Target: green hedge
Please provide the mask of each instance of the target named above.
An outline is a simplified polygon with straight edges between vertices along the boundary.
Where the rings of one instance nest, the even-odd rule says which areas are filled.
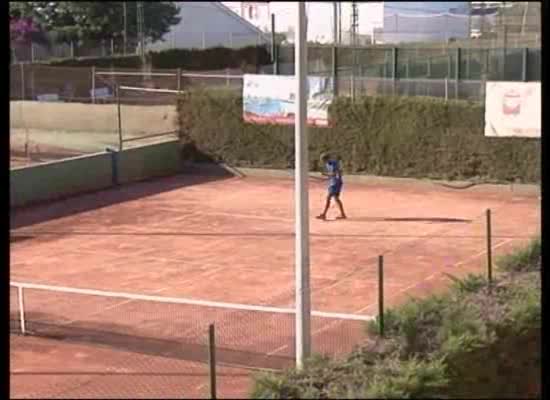
[[[150,53],[153,68],[159,69],[170,68],[181,68],[187,70],[215,70],[229,68],[240,68],[244,66],[252,66],[256,67],[266,65],[271,63],[271,56],[266,47],[260,46],[254,47],[250,46],[238,49],[219,47],[202,50],[194,49],[189,50],[185,49],[176,49]]]
[[[153,69],[175,69],[180,68],[186,70],[213,70],[229,68],[238,68],[246,66],[257,67],[271,63],[271,57],[269,52],[264,46],[250,46],[238,49],[233,49],[221,47],[205,49],[174,49],[148,53],[147,57]],[[48,64],[54,66],[89,67],[94,66],[100,68],[141,68],[141,60],[139,56],[126,56],[92,57],[82,58],[54,60]]]
[[[540,182],[540,140],[519,138],[489,138],[484,136],[484,110],[481,105],[462,101],[444,101],[436,98],[379,96],[360,98],[353,103],[349,98],[339,98],[330,106],[332,128],[309,128],[310,169],[318,169],[318,155],[326,150],[341,157],[345,172],[356,174],[459,180],[473,179],[488,182]],[[268,168],[294,168],[294,130],[292,126],[244,124],[241,95],[229,92],[197,91],[179,99],[178,104],[180,135],[184,143],[192,142],[201,153],[237,166]]]
[[[528,247],[529,257],[521,256],[523,267],[499,276],[490,292],[485,278],[473,274],[461,280],[455,278],[455,284],[446,294],[408,302],[399,308],[385,312],[385,337],[368,342],[344,359],[336,360],[318,356],[312,357],[302,370],[291,369],[278,374],[268,373],[256,375],[253,389],[253,398],[532,398],[540,395],[541,371],[541,305],[540,248],[538,239]],[[376,320],[367,325],[368,334],[377,336],[378,328]],[[501,261],[505,272],[508,257]]]
[[[44,64],[52,66],[75,67],[87,67],[108,68],[114,67],[115,68],[130,68],[134,69],[141,68],[141,58],[138,56],[133,55],[129,56],[117,56],[95,57],[70,58],[58,59],[54,59]]]

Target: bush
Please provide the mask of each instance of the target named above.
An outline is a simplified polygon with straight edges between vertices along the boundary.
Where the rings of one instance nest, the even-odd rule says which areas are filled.
[[[268,50],[262,46],[253,47],[253,46],[236,49],[220,47],[201,50],[197,49],[174,49],[157,52],[151,52],[150,55],[153,68],[159,69],[170,68],[170,69],[181,68],[187,70],[216,70],[228,68],[240,68],[246,65],[257,67],[271,63],[271,56]]]
[[[502,270],[508,272],[516,272],[538,270],[541,268],[541,241],[539,237],[530,243],[526,248],[505,256],[497,260],[496,265]]]
[[[216,70],[228,68],[239,68],[251,65],[255,71],[259,66],[271,64],[271,57],[269,52],[264,46],[250,46],[245,48],[233,49],[221,47],[205,49],[173,49],[156,52],[148,52],[147,57],[152,69],[175,69],[180,68],[186,70]],[[100,68],[131,68],[136,69],[142,67],[141,58],[136,55],[125,56],[92,57],[56,60],[50,61],[48,65],[57,66],[90,67],[94,66]]]
[[[338,362],[332,361],[326,357],[316,356],[306,362],[302,370],[290,369],[280,374],[274,373],[261,373],[255,377],[254,386],[250,397],[261,399],[287,399],[310,398],[324,399],[331,398],[440,398],[441,390],[446,386],[447,382],[443,360],[439,359],[421,360],[414,358],[402,361],[394,353],[387,357],[379,358],[371,352],[358,357],[354,354],[345,360]]]
[[[338,98],[329,109],[332,128],[309,128],[310,170],[318,169],[318,156],[321,152],[330,151],[342,157],[346,173],[440,179],[471,179],[488,182],[540,182],[540,140],[517,138],[488,138],[483,135],[484,113],[482,105],[461,101],[448,101],[424,97],[363,97],[353,102],[347,98]],[[266,168],[294,168],[294,132],[292,126],[269,125],[256,125],[243,122],[242,96],[236,93],[212,91],[197,91],[177,104],[181,125],[182,140],[192,139],[201,151],[233,165]]]
[[[113,67],[116,68],[126,68],[137,69],[142,67],[141,62],[141,57],[133,55],[131,56],[121,56],[99,57],[73,58],[52,60],[46,64],[52,66],[75,67],[86,67],[109,68]]]
[[[342,361],[317,356],[308,361],[300,371],[292,369],[279,374],[262,374],[256,377],[252,394],[257,398],[512,398],[535,396],[540,392],[541,301],[540,273],[524,268],[514,268],[515,275],[505,275],[489,290],[485,279],[473,274],[462,279],[454,278],[452,287],[446,294],[419,300],[414,299],[400,307],[385,312],[385,338],[368,342]],[[367,323],[366,328],[371,337],[378,335],[377,321]],[[532,241],[527,248],[510,256],[532,252],[541,238]],[[531,258],[517,257],[524,262],[529,262]]]

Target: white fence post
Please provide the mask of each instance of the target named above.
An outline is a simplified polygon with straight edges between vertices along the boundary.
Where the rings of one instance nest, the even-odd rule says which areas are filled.
[[[25,317],[24,303],[23,294],[23,287],[17,286],[18,292],[18,296],[19,310],[20,324],[21,332],[24,336],[26,334]]]

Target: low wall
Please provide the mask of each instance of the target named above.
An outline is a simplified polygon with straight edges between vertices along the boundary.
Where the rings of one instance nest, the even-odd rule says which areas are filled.
[[[82,194],[109,188],[116,185],[143,180],[155,177],[172,175],[181,172],[181,163],[179,155],[179,144],[177,140],[173,140],[155,144],[141,146],[125,150],[120,153],[103,152],[35,165],[10,169],[10,207],[20,207]]]
[[[51,102],[23,101],[10,101],[10,128],[22,128],[42,130],[108,133],[118,133],[118,113],[116,104],[94,104]],[[169,105],[149,105],[145,106],[133,105],[121,105],[122,132],[124,136],[144,135],[153,132],[167,132],[176,130],[176,107]]]
[[[181,172],[181,162],[180,149],[178,140],[173,140],[151,145],[132,148],[125,150],[118,154],[118,179],[120,184],[174,174]]]
[[[99,153],[90,155],[76,157],[42,164],[10,169],[10,199],[11,207],[24,206],[44,201],[53,200],[81,193],[100,190],[110,187],[113,183],[112,176],[112,156],[108,153]]]

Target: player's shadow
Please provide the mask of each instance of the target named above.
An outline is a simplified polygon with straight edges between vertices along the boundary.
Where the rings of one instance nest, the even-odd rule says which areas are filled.
[[[351,221],[372,222],[410,222],[439,223],[471,223],[473,220],[456,218],[436,217],[354,217],[347,218]]]

